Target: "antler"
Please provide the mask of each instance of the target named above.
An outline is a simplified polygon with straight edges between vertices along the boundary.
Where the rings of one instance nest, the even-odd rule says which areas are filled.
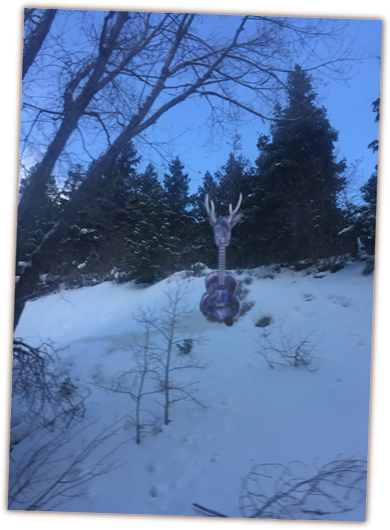
[[[238,202],[236,207],[233,211],[232,208],[232,204],[229,204],[229,216],[228,220],[230,221],[232,218],[237,212],[238,211],[241,204],[242,198],[242,193],[240,193]]]
[[[209,195],[207,194],[205,199],[205,203],[207,214],[208,214],[213,225],[217,222],[217,219],[215,213],[215,208],[214,203],[211,199],[211,208],[210,210],[209,201]]]

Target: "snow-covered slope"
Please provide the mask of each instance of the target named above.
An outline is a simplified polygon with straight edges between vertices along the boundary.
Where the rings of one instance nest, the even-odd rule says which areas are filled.
[[[176,280],[189,286],[188,303],[193,307],[184,337],[201,334],[208,338],[202,345],[196,345],[191,355],[199,364],[210,363],[207,369],[195,374],[198,390],[196,396],[207,408],[185,401],[173,405],[171,423],[156,434],[146,435],[139,446],[134,443],[134,428],[126,421],[118,441],[129,439],[115,454],[124,463],[109,474],[97,478],[86,486],[88,494],[71,499],[61,510],[147,514],[202,515],[191,506],[195,502],[234,517],[240,517],[239,496],[241,481],[254,463],[301,461],[308,465],[307,474],[315,474],[317,468],[342,454],[346,457],[367,458],[369,405],[373,278],[362,276],[363,263],[350,261],[345,268],[334,274],[328,272],[318,276],[281,268],[280,273],[264,267],[246,272],[239,278],[252,277],[248,299],[255,301],[254,307],[231,327],[207,322],[198,309],[199,301],[204,291],[204,277],[186,278],[182,273],[148,288],[128,284],[116,285],[109,283],[51,295],[27,304],[15,334],[33,345],[49,338],[60,348],[65,348],[60,355],[71,365],[70,376],[82,386],[98,379],[107,383],[114,374],[131,366],[131,348],[138,325],[133,316],[138,307],[159,308],[164,302],[164,289],[174,288]],[[283,333],[293,341],[313,333],[310,340],[317,342],[321,366],[313,373],[302,367],[269,367],[259,353],[257,339],[265,331],[270,342],[277,343]],[[133,404],[127,396],[114,394],[93,386],[87,416],[97,419],[101,427],[133,411]],[[346,520],[365,520],[365,503],[352,512],[323,518]],[[25,440],[14,450],[15,458],[28,449],[29,440]],[[265,328],[254,327],[262,316],[269,316],[272,322]],[[310,518],[310,515],[296,514],[297,518]]]

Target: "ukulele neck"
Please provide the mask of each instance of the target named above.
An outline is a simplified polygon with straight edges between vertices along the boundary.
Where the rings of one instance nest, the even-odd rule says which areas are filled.
[[[225,281],[226,261],[226,247],[221,246],[219,249],[218,271],[218,284],[221,288],[225,285]]]

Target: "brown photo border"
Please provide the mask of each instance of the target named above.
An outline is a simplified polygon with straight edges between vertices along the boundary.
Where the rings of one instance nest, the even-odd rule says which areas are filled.
[[[26,1],[20,3],[16,10],[16,34],[15,45],[12,143],[12,181],[10,211],[10,228],[8,241],[9,263],[7,269],[6,326],[6,337],[4,408],[3,424],[4,444],[2,448],[2,472],[3,480],[1,510],[6,517],[13,519],[35,519],[94,521],[119,521],[185,523],[220,525],[226,525],[329,528],[369,528],[373,522],[375,489],[376,449],[376,429],[378,394],[381,303],[382,271],[383,253],[382,249],[383,221],[386,132],[389,62],[389,17],[382,12],[346,11],[298,8],[234,8],[220,7],[170,6],[147,4],[111,4],[80,2],[52,2]],[[383,20],[380,96],[377,211],[374,281],[370,406],[366,522],[319,521],[301,520],[225,518],[211,517],[169,516],[56,512],[31,512],[16,510],[8,511],[8,486],[11,390],[15,271],[16,230],[19,172],[22,55],[23,42],[24,7],[51,9],[72,9],[110,11],[139,11],[241,15],[256,15]]]

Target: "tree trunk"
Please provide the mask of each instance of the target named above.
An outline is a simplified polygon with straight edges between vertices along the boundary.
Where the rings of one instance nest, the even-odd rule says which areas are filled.
[[[22,80],[24,78],[35,59],[46,37],[50,30],[53,21],[57,11],[56,9],[46,9],[35,29],[30,34],[24,45],[23,53],[22,76]]]
[[[109,36],[105,36],[106,26],[103,27],[101,38],[105,43],[100,48],[99,55],[93,65],[93,69],[87,82],[79,96],[74,101],[72,97],[73,93],[69,84],[64,97],[64,117],[60,127],[54,137],[44,157],[35,169],[29,186],[21,196],[18,208],[18,230],[22,231],[20,241],[24,241],[22,236],[30,230],[34,222],[34,214],[37,206],[44,194],[49,177],[70,136],[77,127],[79,119],[94,96],[99,89],[97,85],[105,71],[107,63],[115,47],[118,36],[128,17],[128,13],[120,12]],[[113,16],[111,11],[106,20]],[[17,257],[19,252],[17,249]]]

